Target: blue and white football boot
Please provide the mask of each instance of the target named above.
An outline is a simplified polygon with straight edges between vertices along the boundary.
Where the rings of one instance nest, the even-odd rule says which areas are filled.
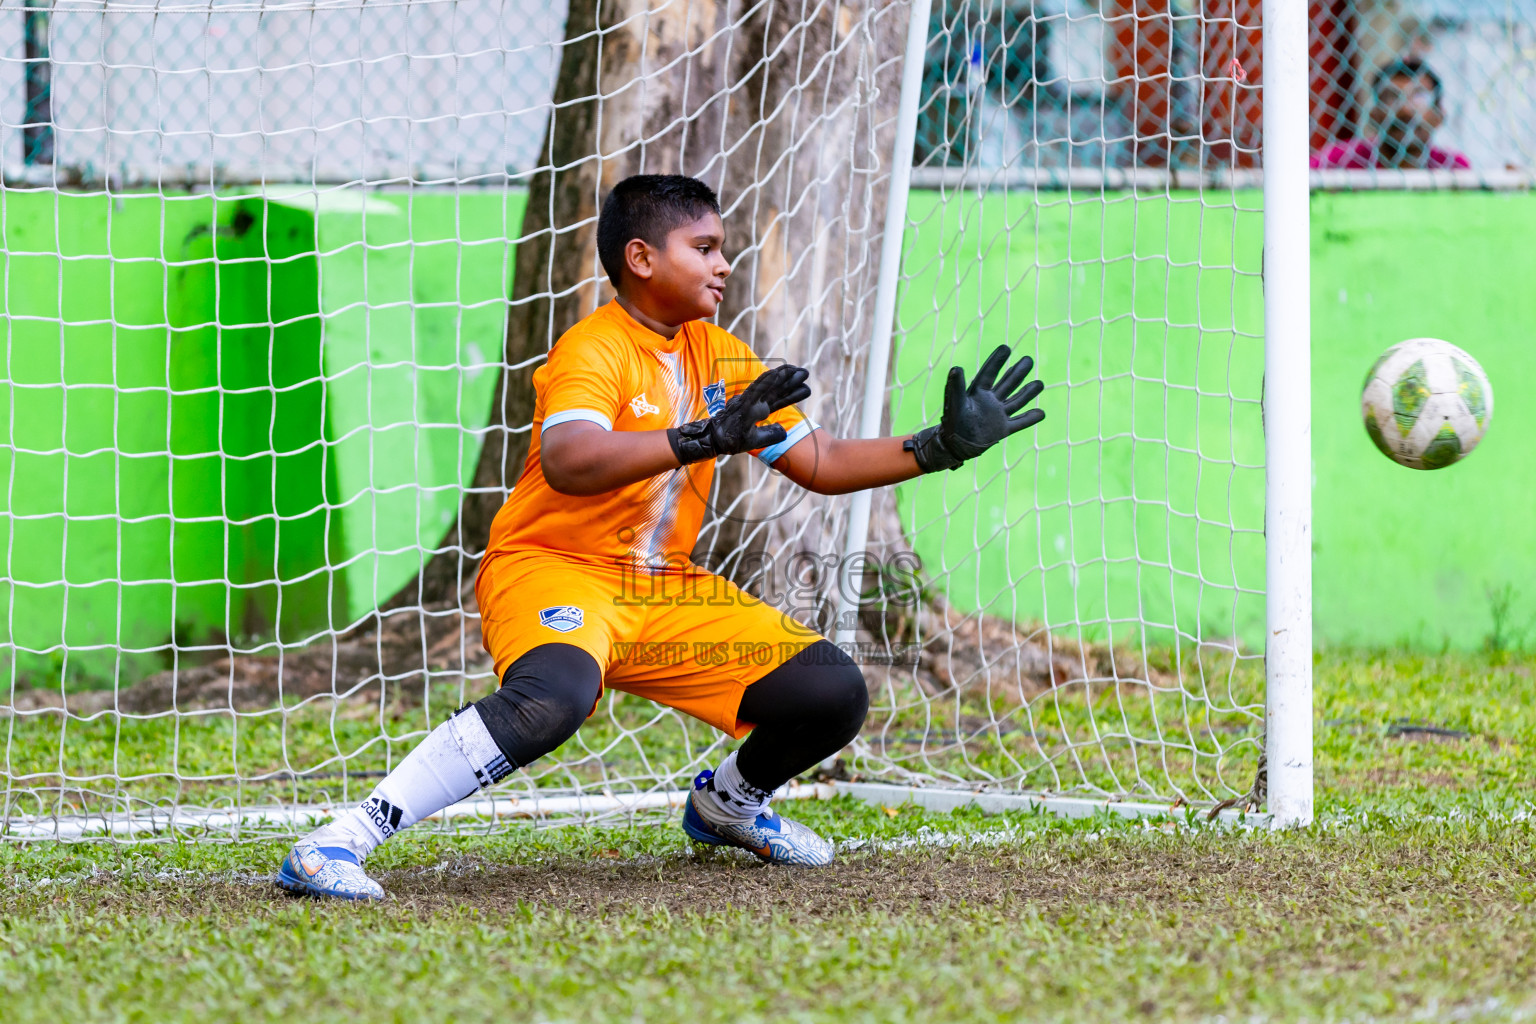
[[[307,838],[296,843],[274,877],[275,885],[297,894],[353,900],[378,900],[386,897],[383,888],[365,873],[355,853],[343,846],[322,846]]]
[[[709,787],[714,772],[706,769],[696,777],[685,807],[682,822],[685,833],[696,842],[710,845],[733,846],[748,850],[767,862],[795,866],[825,866],[835,858],[833,845],[806,826],[786,819],[767,807],[750,822],[710,822],[699,812],[696,795]]]

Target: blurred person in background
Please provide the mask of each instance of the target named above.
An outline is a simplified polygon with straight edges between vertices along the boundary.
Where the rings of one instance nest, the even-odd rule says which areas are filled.
[[[1311,167],[1323,169],[1418,169],[1441,170],[1468,169],[1471,165],[1465,155],[1432,144],[1432,135],[1444,122],[1442,81],[1421,58],[1414,56],[1385,65],[1373,78],[1373,103],[1364,137],[1339,142],[1311,157]]]

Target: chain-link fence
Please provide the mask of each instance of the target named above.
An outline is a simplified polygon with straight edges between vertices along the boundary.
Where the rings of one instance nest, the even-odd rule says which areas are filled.
[[[565,21],[563,1],[513,0],[280,4],[227,0],[178,7],[175,3],[3,0],[0,4],[0,152],[11,176],[31,165],[33,180],[153,182],[198,181],[471,181],[525,172],[538,162]],[[919,167],[1099,172],[1135,168],[1251,168],[1259,162],[1262,85],[1260,0],[941,0],[935,4],[916,159]],[[1396,167],[1498,172],[1536,167],[1536,0],[1311,0],[1314,165],[1355,170]]]
[[[917,155],[918,166],[994,169],[1243,168],[1259,164],[1262,111],[1261,0],[942,0],[934,9]],[[1310,0],[1313,165],[1325,169],[1517,170],[1536,163],[1536,0]]]

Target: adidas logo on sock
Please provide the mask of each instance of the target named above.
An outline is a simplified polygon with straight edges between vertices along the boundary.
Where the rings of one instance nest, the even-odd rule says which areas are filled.
[[[398,828],[402,817],[401,809],[376,796],[371,797],[362,804],[362,810],[379,830],[386,839],[393,835]]]
[[[743,799],[716,785],[715,779],[711,778],[706,784],[705,788],[715,797],[724,810],[732,812],[742,816],[751,816],[757,814],[763,803],[762,799],[754,800]]]
[[[503,755],[499,754],[489,764],[483,767],[475,767],[476,782],[483,788],[495,784],[511,774],[513,767]]]

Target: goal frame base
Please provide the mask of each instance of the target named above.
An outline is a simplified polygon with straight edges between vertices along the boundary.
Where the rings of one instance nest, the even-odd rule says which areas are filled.
[[[218,809],[187,807],[102,815],[14,817],[0,826],[0,841],[64,841],[113,838],[145,838],[191,831],[217,830],[228,832],[233,841],[296,835],[333,819],[339,807],[319,804]],[[910,805],[944,813],[973,806],[988,814],[1016,811],[1042,812],[1067,819],[1082,819],[1107,814],[1122,818],[1184,820],[1192,813],[1203,822],[1209,812],[1193,805],[951,788],[931,788],[884,783],[835,781],[808,783],[793,782],[776,793],[776,800],[823,800],[846,796],[890,809]],[[423,819],[441,826],[490,829],[504,821],[527,820],[582,822],[621,819],[641,812],[680,812],[689,793],[686,789],[645,793],[564,795],[544,797],[510,793],[484,795],[461,801]],[[1258,828],[1276,827],[1272,814],[1231,808],[1217,813],[1215,820],[1224,824]]]

